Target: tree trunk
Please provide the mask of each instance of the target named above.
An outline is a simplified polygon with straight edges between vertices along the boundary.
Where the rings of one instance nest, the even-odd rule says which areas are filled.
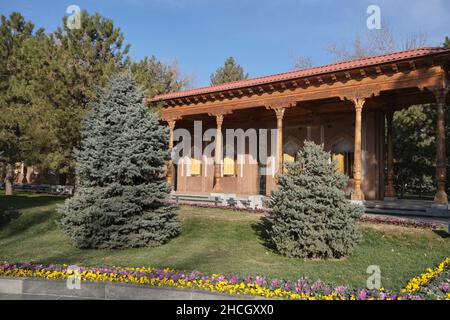
[[[78,196],[79,194],[80,179],[77,173],[75,176],[74,190],[73,193],[74,196]]]
[[[13,194],[13,188],[14,172],[13,167],[11,164],[7,164],[6,167],[6,174],[4,182],[5,182],[5,195],[8,196],[12,196]]]

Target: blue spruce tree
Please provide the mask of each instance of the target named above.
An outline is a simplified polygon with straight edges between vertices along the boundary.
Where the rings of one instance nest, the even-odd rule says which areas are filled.
[[[273,192],[269,201],[269,206],[272,210],[265,222],[269,245],[275,248],[282,254],[290,257],[307,258],[338,258],[349,255],[360,239],[361,235],[356,225],[356,221],[363,213],[362,207],[350,203],[344,190],[347,185],[348,178],[343,174],[337,172],[335,163],[330,161],[331,153],[323,151],[323,146],[317,145],[312,142],[305,141],[305,145],[298,153],[296,161],[287,165],[287,171],[279,176],[279,188]]]
[[[167,202],[171,189],[164,176],[164,164],[170,157],[168,146],[168,129],[160,125],[156,116],[148,111],[143,103],[143,94],[129,73],[121,73],[111,77],[108,85],[100,91],[98,102],[91,103],[92,110],[85,119],[81,146],[75,153],[79,183],[76,195],[66,201],[60,211],[62,215],[60,226],[78,248],[120,248],[146,246],[156,246],[164,243],[178,234],[180,229],[177,217],[177,207]]]

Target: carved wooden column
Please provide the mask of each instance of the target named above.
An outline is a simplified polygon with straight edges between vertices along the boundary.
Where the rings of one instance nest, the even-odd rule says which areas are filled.
[[[283,119],[285,111],[285,108],[280,107],[282,108],[275,108],[274,110],[276,114],[277,122],[277,165],[278,163],[277,173],[282,173],[283,167]]]
[[[174,130],[176,122],[175,120],[168,120],[169,130],[169,150],[172,154],[173,146]],[[167,182],[171,185],[173,186],[174,168],[172,157],[169,161],[168,165],[167,176]]]
[[[294,107],[297,103],[297,99],[287,98],[282,99],[273,99],[265,101],[264,104],[266,108],[274,111],[276,115],[277,123],[277,135],[276,152],[277,154],[276,163],[277,168],[276,173],[282,173],[283,169],[283,120],[286,109]]]
[[[385,192],[385,200],[393,200],[396,196],[396,192],[394,186],[394,172],[393,149],[393,111],[387,111],[386,115],[387,129],[387,182]]]
[[[361,189],[362,173],[362,118],[362,111],[364,104],[366,100],[362,98],[355,98],[353,100],[355,107],[355,132],[354,155],[354,190],[352,194],[352,200],[360,201],[364,200],[364,195]]]
[[[448,197],[446,193],[446,175],[447,177],[446,168],[446,153],[445,130],[445,118],[444,109],[445,111],[446,98],[449,88],[441,88],[433,90],[436,98],[437,110],[436,137],[436,172],[437,188],[437,192],[434,199],[435,203],[444,205],[448,204]]]
[[[223,145],[222,138],[222,126],[224,114],[219,114],[217,115],[216,116],[216,120],[217,128],[215,142],[215,154],[214,177],[214,184],[213,191],[216,192],[222,192],[223,190],[221,185],[222,173],[221,175],[222,153],[222,149]]]

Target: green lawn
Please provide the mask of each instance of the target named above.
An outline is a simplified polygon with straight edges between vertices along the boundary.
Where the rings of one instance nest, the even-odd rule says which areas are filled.
[[[382,274],[382,286],[391,289],[397,289],[403,286],[409,278],[440,262],[444,257],[450,255],[450,238],[443,232],[434,232],[430,230],[410,229],[401,227],[361,224],[364,236],[364,240],[350,257],[337,261],[307,261],[282,257],[266,249],[256,232],[260,216],[256,214],[217,209],[203,209],[186,206],[181,207],[182,234],[162,247],[119,250],[80,250],[72,247],[69,241],[58,229],[54,221],[59,218],[54,208],[64,200],[57,197],[27,194],[19,194],[13,197],[6,197],[0,194],[0,261],[79,264],[88,266],[99,265],[170,267],[180,270],[195,270],[211,273],[221,273],[264,274],[270,277],[280,277],[294,279],[304,276],[338,284],[349,284],[353,286],[364,287],[367,278],[366,269],[369,265],[380,265]]]

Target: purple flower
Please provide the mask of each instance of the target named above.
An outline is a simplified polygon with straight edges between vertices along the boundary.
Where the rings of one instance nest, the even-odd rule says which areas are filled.
[[[263,277],[257,276],[256,275],[255,282],[258,286],[262,286],[263,285],[265,281]]]
[[[314,291],[315,290],[320,290],[322,288],[322,284],[320,280],[319,280],[315,282],[312,287]]]
[[[366,300],[368,295],[366,290],[364,289],[363,289],[359,291],[358,296],[360,300]]]
[[[233,276],[229,279],[229,283],[232,284],[236,284],[238,282],[239,278],[239,277],[235,275]]]
[[[307,280],[303,278],[302,278],[297,281],[296,290],[297,293],[301,293],[302,292],[308,295],[311,293],[311,290]]]
[[[335,291],[340,295],[341,295],[345,292],[346,288],[345,286],[339,286],[335,288]]]
[[[280,281],[277,279],[273,279],[271,282],[271,286],[274,288],[278,288],[280,285]]]
[[[441,283],[439,286],[439,289],[443,291],[445,293],[449,292],[450,288],[450,283],[448,282],[443,282],[445,283]]]

